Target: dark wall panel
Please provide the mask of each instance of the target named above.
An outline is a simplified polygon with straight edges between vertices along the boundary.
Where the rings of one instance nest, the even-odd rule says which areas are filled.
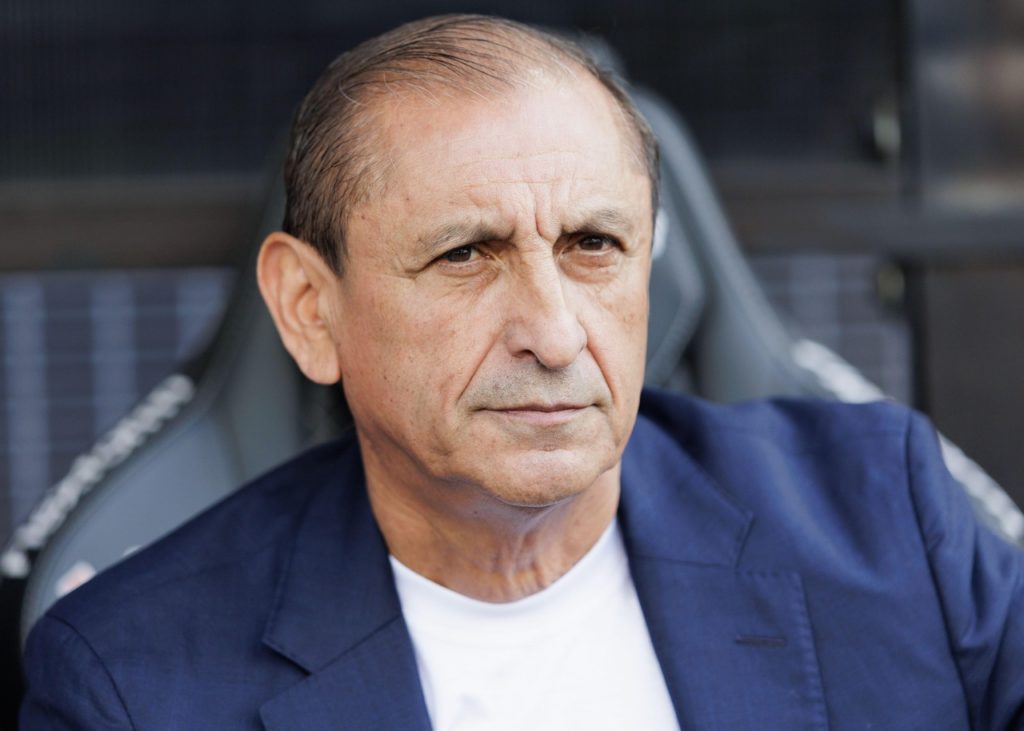
[[[1024,441],[1024,263],[1011,265],[963,267],[933,267],[923,272],[919,357],[925,365],[921,380],[923,405],[940,429],[990,472],[1020,505],[1024,505],[1024,475],[1021,470]]]
[[[708,154],[841,159],[859,156],[858,131],[876,99],[895,88],[899,51],[895,4],[884,0],[769,2],[764,0],[680,2],[674,0],[526,2],[495,0],[459,3],[433,1],[280,3],[271,1],[158,3],[117,0],[101,3],[76,3],[63,0],[17,0],[0,8],[0,177],[241,172],[258,170],[266,151],[288,122],[294,106],[320,70],[341,50],[400,22],[436,12],[479,11],[605,35],[620,50],[634,78],[666,94],[686,114]]]

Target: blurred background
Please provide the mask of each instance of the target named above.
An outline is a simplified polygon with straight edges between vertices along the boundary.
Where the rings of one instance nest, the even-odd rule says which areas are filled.
[[[437,12],[478,11],[600,34],[620,53],[631,80],[667,97],[690,124],[741,243],[769,297],[799,333],[832,347],[890,394],[919,408],[1024,505],[1024,0],[571,0],[466,2],[269,2],[264,0],[158,3],[130,1],[27,0],[0,5],[0,470],[0,544],[77,456],[185,358],[201,348],[217,324],[238,276],[238,244],[251,231],[273,167],[270,162],[299,100],[323,67],[344,48],[406,20]]]

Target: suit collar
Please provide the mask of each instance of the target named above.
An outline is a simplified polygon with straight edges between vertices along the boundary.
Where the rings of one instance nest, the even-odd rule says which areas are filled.
[[[279,578],[273,608],[265,628],[264,643],[310,673],[318,671],[390,623],[403,621],[385,544],[370,509],[358,447],[353,439],[343,445],[340,460],[315,489],[302,515],[290,557]],[[620,519],[630,559],[662,559],[706,566],[736,566],[753,516],[720,489],[702,471],[700,467],[661,430],[643,417],[639,419],[623,459]]]
[[[399,600],[393,586],[386,546],[373,518],[366,494],[359,451],[354,440],[346,444],[337,472],[325,478],[310,499],[302,515],[288,562],[278,581],[274,606],[265,629],[264,642],[309,672],[317,671],[387,623],[401,617]]]
[[[630,558],[661,559],[704,566],[736,566],[753,520],[752,514],[714,483],[694,460],[666,433],[645,418],[640,416],[622,460],[622,494],[619,513]]]
[[[319,670],[391,622],[402,622],[401,606],[394,586],[387,548],[373,517],[366,493],[362,462],[354,438],[342,445],[340,457],[312,495],[302,515],[290,557],[278,580],[275,604],[265,628],[264,643],[310,673]],[[640,417],[623,458],[620,518],[630,558],[658,558],[698,565],[735,566],[752,520],[752,514],[719,489],[669,436],[646,419]]]
[[[311,477],[320,481],[301,517],[291,553],[278,581],[274,607],[266,625],[263,642],[309,672],[316,672],[390,622],[402,621],[401,608],[394,584],[386,546],[373,517],[366,493],[362,463],[355,438],[341,444],[339,460],[321,475]],[[620,518],[629,554],[634,558],[659,558],[698,565],[735,566],[752,520],[751,513],[722,491],[666,433],[641,416],[623,458]]]
[[[384,542],[370,510],[358,447],[353,438],[344,446],[340,464],[322,477],[301,518],[290,557],[278,581],[274,608],[265,627],[263,643],[310,673],[309,677],[261,706],[261,717],[270,731],[312,731],[339,726],[366,729],[429,729],[429,721],[417,671],[413,647],[403,619]]]

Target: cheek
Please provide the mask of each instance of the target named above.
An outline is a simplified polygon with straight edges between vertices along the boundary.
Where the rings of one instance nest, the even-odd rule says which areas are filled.
[[[648,292],[646,279],[638,272],[633,276],[624,279],[600,291],[595,298],[595,319],[598,326],[590,333],[604,352],[621,367],[631,364],[643,367],[646,348],[648,316]]]
[[[585,327],[588,333],[588,347],[610,390],[616,416],[624,429],[629,429],[637,409],[645,371],[648,314],[648,296],[646,279],[637,271],[636,276],[624,278],[597,293],[590,299]]]
[[[485,339],[473,327],[479,328],[479,309],[450,302],[442,298],[420,296],[412,283],[382,282],[366,288],[366,297],[353,297],[349,305],[359,315],[349,321],[348,333],[342,338],[342,362],[352,376],[350,387],[364,387],[372,400],[369,406],[377,408],[385,403],[404,413],[406,419],[421,424],[437,419],[461,392],[472,375],[478,345]]]

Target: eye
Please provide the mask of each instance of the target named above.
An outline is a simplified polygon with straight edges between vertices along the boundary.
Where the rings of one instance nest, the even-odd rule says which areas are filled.
[[[471,261],[478,253],[477,249],[473,246],[466,245],[454,248],[442,254],[440,258],[446,262],[456,264],[465,263]]]
[[[602,253],[615,245],[615,241],[609,236],[593,234],[587,234],[580,237],[577,242],[577,247],[582,251],[594,253]]]

